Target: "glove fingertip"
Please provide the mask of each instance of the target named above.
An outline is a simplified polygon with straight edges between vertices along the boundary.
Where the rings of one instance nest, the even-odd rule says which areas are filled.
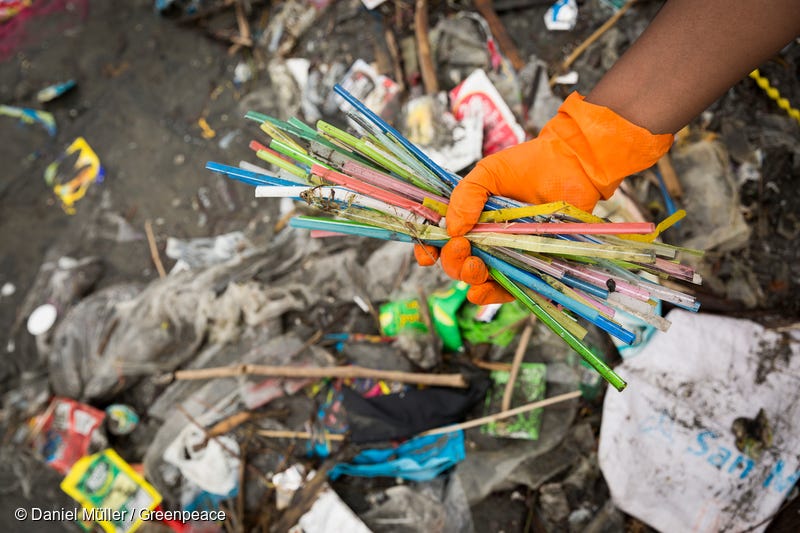
[[[415,259],[420,266],[427,267],[435,264],[439,257],[439,249],[433,246],[429,245],[414,244],[414,255]]]
[[[479,305],[486,305],[496,303],[509,303],[514,301],[514,297],[493,280],[488,282],[471,286],[466,296],[470,302]]]
[[[441,252],[442,260],[442,268],[448,276],[454,279],[460,279],[461,271],[463,265],[465,261],[471,254],[471,246],[468,240],[463,237],[454,237],[447,242],[443,247]]]
[[[485,283],[488,280],[489,274],[484,262],[479,258],[475,256],[469,256],[464,262],[461,269],[461,279],[468,284],[473,285]]]

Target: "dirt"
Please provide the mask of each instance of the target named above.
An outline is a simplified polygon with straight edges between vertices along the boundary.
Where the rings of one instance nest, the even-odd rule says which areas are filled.
[[[8,332],[43,260],[51,249],[75,257],[98,255],[106,264],[100,287],[124,281],[149,282],[157,277],[144,232],[145,221],[152,221],[158,247],[167,268],[173,263],[162,254],[167,236],[186,238],[251,228],[266,241],[278,216],[276,202],[253,202],[252,187],[220,178],[203,168],[208,160],[234,165],[241,159],[253,160],[246,142],[259,136],[257,127],[243,119],[242,99],[248,93],[269,87],[264,73],[242,88],[232,84],[234,68],[243,56],[196,28],[157,15],[150,0],[117,2],[52,0],[52,11],[25,21],[0,47],[0,83],[0,103],[45,109],[55,116],[59,132],[52,139],[38,125],[22,125],[12,118],[0,116],[0,160],[3,164],[0,186],[0,284],[13,283],[17,292],[0,300],[0,331]],[[785,323],[800,318],[800,250],[795,244],[800,233],[800,162],[788,145],[799,138],[798,130],[751,81],[744,79],[711,107],[710,131],[722,131],[725,124],[744,124],[745,139],[751,148],[762,148],[763,164],[759,179],[743,183],[740,192],[753,233],[746,250],[714,256],[721,280],[733,279],[724,269],[735,262],[751,272],[764,296],[753,317],[769,316]],[[385,56],[381,20],[359,8],[360,2],[339,2],[298,42],[297,53],[319,63],[335,60],[348,64],[360,57],[368,61]],[[104,183],[93,185],[73,215],[66,215],[42,178],[45,168],[77,136],[83,136],[98,155],[107,173]],[[503,10],[501,17],[525,59],[533,54],[552,64],[564,57],[607,15],[586,10],[575,32],[547,33],[542,18],[546,6]],[[495,493],[472,509],[477,531],[521,531],[532,527],[528,510],[534,497]],[[629,24],[608,35],[575,64],[583,73],[577,89],[587,92],[613,54],[626,47],[643,27],[644,17],[628,18]],[[800,46],[794,45],[780,62],[771,62],[761,70],[793,102],[800,102]],[[43,107],[34,100],[38,89],[71,78],[78,82],[77,88]],[[118,228],[107,216],[118,215],[140,234],[139,239],[122,243],[112,238]],[[719,295],[706,295],[710,308],[728,314],[741,313],[741,307]],[[31,367],[36,360],[23,353],[3,353],[21,372]],[[783,354],[765,346],[764,371]],[[207,140],[197,120],[204,118],[216,135]],[[394,22],[397,28],[409,27],[408,10]],[[0,391],[12,389],[19,375],[0,383]],[[646,2],[639,9],[651,14],[659,2]],[[219,143],[228,134],[237,134],[226,148]],[[256,101],[266,106],[276,105],[266,97]],[[564,97],[569,89],[561,86],[555,90]],[[4,485],[12,478],[2,475]]]
[[[148,281],[156,276],[145,239],[122,243],[96,236],[99,231],[113,235],[117,227],[105,219],[104,213],[118,213],[142,235],[145,220],[152,220],[157,241],[163,253],[165,238],[213,235],[245,227],[252,220],[274,215],[274,204],[252,208],[252,188],[220,178],[203,168],[208,160],[232,163],[248,155],[243,135],[224,151],[217,143],[228,133],[248,127],[236,106],[240,95],[229,81],[236,57],[228,56],[223,46],[155,14],[150,0],[140,0],[121,3],[92,2],[83,19],[66,10],[26,21],[24,44],[0,67],[0,102],[38,108],[34,93],[47,85],[72,78],[78,82],[77,88],[43,107],[55,115],[59,133],[50,139],[40,126],[19,124],[15,119],[0,116],[0,161],[5,162],[0,192],[0,282],[14,283],[17,293],[0,301],[0,323],[6,332],[48,249],[55,246],[63,254],[101,256],[106,264],[104,286],[120,280]],[[77,136],[83,136],[98,155],[106,172],[105,182],[91,186],[86,197],[76,203],[77,215],[66,215],[43,179],[44,168]],[[204,115],[217,136],[209,140],[203,139],[197,120]],[[200,209],[199,191],[209,206]],[[219,86],[222,90],[212,101],[211,94]],[[236,205],[229,211],[227,195]]]

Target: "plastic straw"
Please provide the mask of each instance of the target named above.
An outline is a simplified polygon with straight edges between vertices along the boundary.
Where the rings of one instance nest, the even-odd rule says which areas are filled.
[[[625,390],[626,382],[577,338],[565,329],[514,283],[500,270],[490,267],[489,271],[491,276],[532,312],[535,316],[545,324],[571,347],[607,381],[619,391]]]
[[[458,179],[454,179],[453,175],[446,171],[427,156],[417,147],[406,139],[396,130],[383,120],[347,91],[340,85],[336,84],[333,91],[340,96],[349,104],[368,120],[374,124],[403,146],[406,150],[412,154],[427,168],[444,183],[454,187]]]
[[[654,224],[650,223],[530,223],[517,222],[504,224],[498,223],[477,223],[470,232],[479,233],[489,232],[534,235],[541,234],[643,234],[653,231]]]

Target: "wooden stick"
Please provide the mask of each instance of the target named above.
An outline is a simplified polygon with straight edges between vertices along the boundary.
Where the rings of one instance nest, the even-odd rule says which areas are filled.
[[[682,188],[675,171],[668,153],[660,158],[657,163],[657,167],[660,172],[667,190],[672,198],[677,199],[681,197],[683,193]]]
[[[207,431],[209,438],[211,438],[225,434],[251,419],[256,414],[249,411],[243,411],[234,414],[214,425]]]
[[[166,277],[166,273],[157,248],[150,220],[146,220],[144,225],[151,256],[157,270],[160,278]]]
[[[402,62],[396,38],[393,31],[390,27],[386,27],[384,34],[385,41],[392,61],[392,66],[394,73],[395,81],[398,85],[399,92],[405,91],[405,75],[404,77]]]
[[[511,364],[505,363],[494,362],[486,361],[478,359],[472,359],[472,363],[479,368],[486,370],[495,371],[503,371],[507,372],[511,370]]]
[[[438,83],[431,55],[429,38],[428,17],[428,4],[427,0],[416,0],[415,15],[415,31],[420,69],[426,94],[429,95],[434,95],[438,93]]]
[[[257,435],[270,438],[281,438],[304,439],[311,439],[315,437],[312,433],[305,431],[273,430],[258,430]],[[341,434],[324,433],[321,435],[325,440],[336,441],[341,441],[345,440],[345,435]]]
[[[573,391],[522,406],[506,411],[457,424],[445,426],[420,433],[419,436],[433,435],[480,426],[488,423],[507,418],[535,409],[544,407],[567,401],[581,396],[581,391]]]
[[[458,388],[465,388],[469,385],[461,374],[430,374],[396,371],[378,370],[356,366],[318,367],[278,366],[243,364],[234,366],[185,370],[180,370],[173,373],[174,380],[195,380],[253,375],[300,379],[307,378],[315,379],[326,378],[364,378],[379,379],[432,386],[440,386]]]
[[[249,428],[247,436],[241,446],[238,479],[239,484],[236,505],[236,509],[238,525],[237,530],[241,533],[245,533],[245,528],[244,524],[245,518],[246,479],[247,463],[247,452],[253,436],[253,428]]]
[[[637,0],[629,0],[621,8],[602,25],[574,50],[561,64],[560,70],[557,74],[550,78],[549,83],[551,87],[555,85],[555,80],[559,74],[567,71],[570,67],[585,51],[588,47],[596,41],[615,24]]]
[[[497,42],[501,50],[510,61],[515,70],[519,71],[525,66],[525,62],[520,55],[518,49],[506,30],[502,22],[496,13],[494,9],[492,0],[475,0],[473,3],[476,9],[487,22],[494,38]]]
[[[240,37],[246,41],[251,41],[251,34],[249,25],[246,18],[245,13],[244,6],[242,0],[236,0],[235,11],[239,33]]]
[[[581,396],[581,391],[573,391],[532,403],[499,413],[461,423],[441,427],[422,432],[417,436],[435,435],[475,427],[533,410],[564,402]],[[304,431],[272,430],[258,430],[258,435],[270,438],[310,439],[315,437],[310,432]],[[324,433],[323,437],[327,440],[334,441],[344,441],[347,436],[340,434]]]
[[[521,336],[519,344],[513,358],[512,364],[502,400],[501,411],[506,411],[510,409],[513,390],[524,355],[533,331],[533,323],[531,318],[527,323],[525,328]]]

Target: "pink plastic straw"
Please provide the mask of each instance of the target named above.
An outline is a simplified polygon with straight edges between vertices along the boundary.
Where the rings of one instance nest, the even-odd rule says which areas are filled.
[[[602,313],[610,317],[614,317],[615,313],[615,309],[605,305],[591,295],[587,293],[580,289],[574,288],[571,289],[578,294],[585,300],[588,305],[595,308]]]
[[[550,262],[525,254],[509,248],[501,247],[498,249],[510,257],[535,268],[556,278],[561,279],[565,273],[565,269]]]
[[[679,264],[668,261],[662,258],[656,258],[656,263],[652,266],[676,278],[686,280],[691,282],[693,280],[695,272],[692,268],[686,265]]]
[[[392,205],[406,209],[425,218],[437,225],[441,219],[441,215],[424,206],[414,201],[393,192],[388,191],[328,168],[316,164],[311,167],[311,173],[335,184],[346,187],[358,193],[366,195]]]
[[[558,266],[564,269],[577,278],[591,283],[599,287],[608,289],[608,280],[614,280],[614,290],[621,293],[641,301],[648,301],[650,298],[650,293],[642,288],[634,286],[624,281],[602,272],[598,272],[589,268],[582,266],[576,266],[554,259],[553,262]]]
[[[448,199],[426,191],[408,183],[403,182],[386,174],[362,165],[352,161],[346,161],[343,166],[344,172],[367,183],[401,194],[417,201],[421,202],[427,197],[438,201],[445,204],[449,203]]]

